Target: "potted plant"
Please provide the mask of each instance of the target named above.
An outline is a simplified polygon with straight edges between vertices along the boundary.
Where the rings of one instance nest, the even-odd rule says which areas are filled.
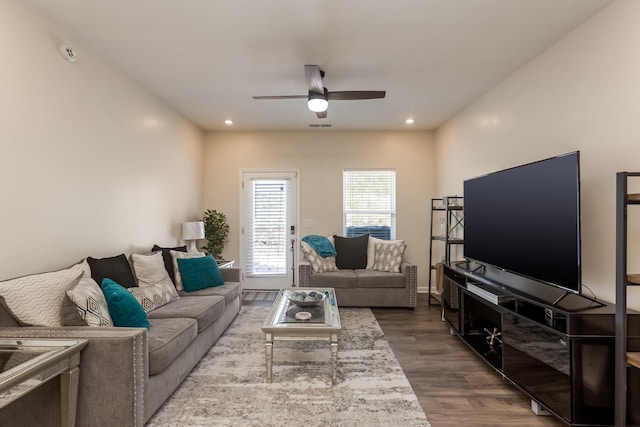
[[[204,213],[203,218],[205,233],[207,244],[202,247],[205,252],[217,259],[221,259],[222,253],[225,245],[228,241],[229,226],[225,214],[217,211],[208,209]]]

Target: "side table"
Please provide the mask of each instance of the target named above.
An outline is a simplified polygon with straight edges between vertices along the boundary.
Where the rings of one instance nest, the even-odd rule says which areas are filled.
[[[219,268],[232,268],[234,265],[235,264],[235,260],[216,260],[216,264],[217,263]]]
[[[8,405],[56,376],[60,376],[61,392],[61,426],[66,427],[71,427],[75,426],[79,372],[80,352],[86,345],[88,340],[24,339],[8,339],[0,338],[0,408]]]

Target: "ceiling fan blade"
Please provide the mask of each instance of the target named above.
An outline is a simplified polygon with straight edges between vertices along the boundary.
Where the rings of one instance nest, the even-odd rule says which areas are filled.
[[[316,112],[316,117],[320,119],[327,118],[327,110],[326,110],[322,112]]]
[[[307,99],[309,95],[283,95],[279,96],[275,95],[277,96],[253,96],[253,99],[259,100],[268,99]]]
[[[376,99],[385,98],[386,91],[334,91],[332,92],[328,92],[328,100],[353,100]]]
[[[305,65],[305,75],[310,91],[320,93],[324,93],[323,77],[323,73],[317,65]]]

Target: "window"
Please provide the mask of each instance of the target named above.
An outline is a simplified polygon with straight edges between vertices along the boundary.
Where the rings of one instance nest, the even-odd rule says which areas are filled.
[[[396,212],[395,189],[395,170],[344,170],[343,175],[343,182],[344,236],[353,237],[365,234],[369,234],[374,237],[389,240],[395,239]]]

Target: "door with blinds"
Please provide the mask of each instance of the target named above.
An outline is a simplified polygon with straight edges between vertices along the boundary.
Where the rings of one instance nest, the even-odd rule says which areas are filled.
[[[241,215],[242,219],[241,236],[241,263],[243,274],[243,285],[245,289],[272,290],[293,287],[297,252],[297,204],[298,174],[294,171],[282,172],[242,172]]]

